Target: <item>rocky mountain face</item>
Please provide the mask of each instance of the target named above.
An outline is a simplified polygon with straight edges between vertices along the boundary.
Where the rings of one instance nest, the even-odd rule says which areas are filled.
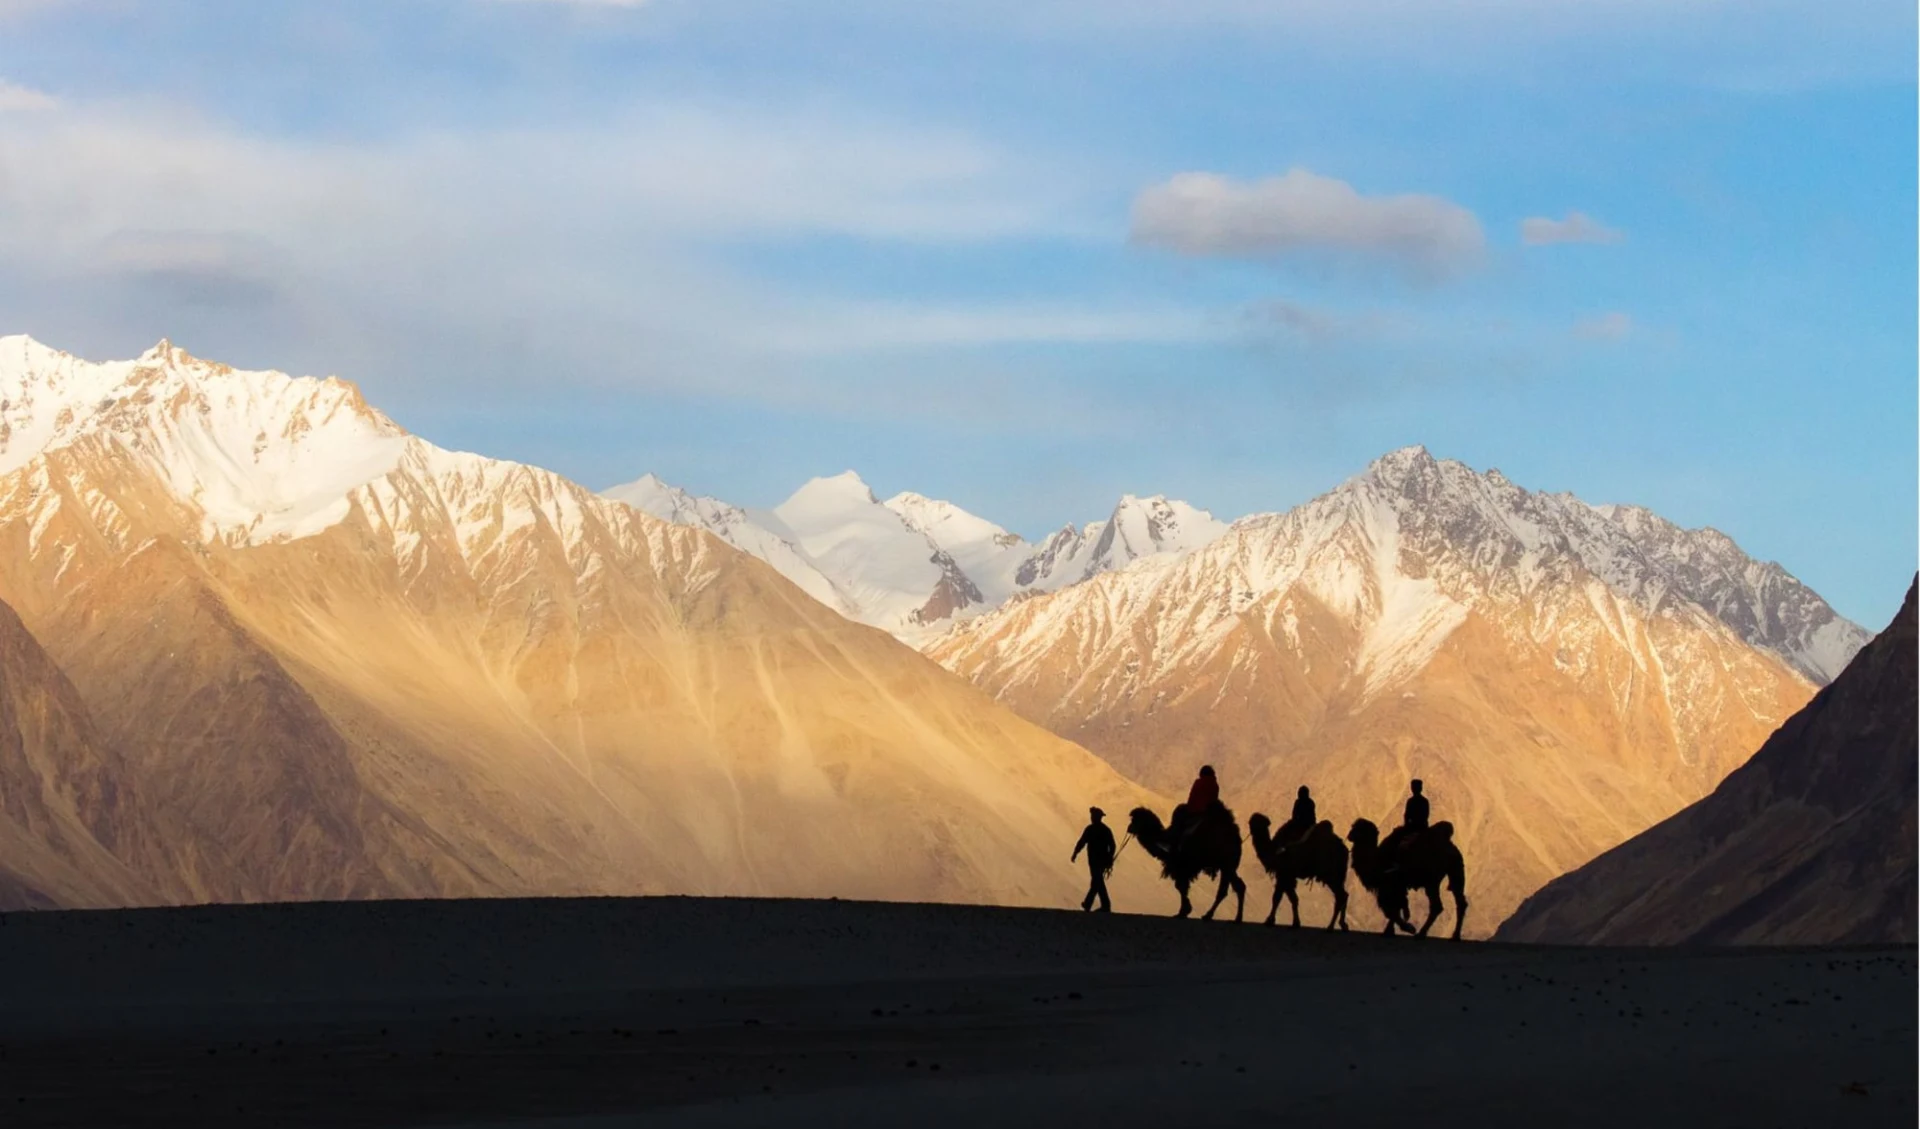
[[[1704,799],[1543,888],[1524,902],[1499,930],[1496,939],[1583,944],[1800,944],[1913,943],[1916,939],[1916,748],[1916,592],[1910,585],[1904,605],[1893,621],[1840,674]]]
[[[1078,528],[1066,525],[1038,546],[952,503],[906,491],[882,502],[856,473],[848,471],[834,477],[813,479],[774,510],[751,510],[687,493],[650,475],[602,494],[669,521],[704,529],[768,563],[821,602],[844,615],[920,647],[954,625],[1025,596],[1059,589],[1142,560],[1178,556],[1223,534],[1228,527],[1197,507],[1160,497],[1123,496],[1108,519]]]
[[[64,904],[454,895],[630,893],[770,894],[1060,904],[1077,899],[1084,876],[1064,862],[1090,801],[1116,811],[1152,798],[1092,755],[1024,720],[884,634],[853,623],[761,561],[699,528],[663,521],[536,468],[443,450],[405,433],[344,383],[230,370],[163,344],[134,361],[94,366],[20,337],[0,341],[0,593],[22,622],[0,621],[8,700],[0,747],[9,835],[41,846],[6,858],[15,901],[50,897]],[[1116,873],[1116,895],[1136,905],[1172,902],[1151,874]],[[119,814],[110,800],[132,796],[140,810]],[[818,549],[820,528],[793,531]]]
[[[0,911],[63,906],[102,907],[153,902],[157,894],[113,851],[117,846],[135,857],[151,848],[144,820],[121,789],[122,768],[91,723],[77,692],[9,607],[0,602]]]
[[[1727,536],[1714,529],[1686,530],[1638,506],[1604,505],[1595,508],[1626,531],[1643,555],[1658,567],[1678,597],[1709,610],[1751,644],[1772,651],[1816,685],[1829,684],[1866,643],[1870,633],[1836,614],[1826,602],[1776,563],[1753,561]]]
[[[1850,627],[1795,583],[1793,613],[1740,598],[1783,588],[1766,568],[1735,567],[1707,533],[1689,534],[1626,511],[1603,511],[1567,495],[1540,494],[1413,448],[1389,454],[1343,486],[1290,512],[1241,519],[1227,534],[1181,556],[1151,560],[972,619],[931,644],[927,653],[1036,722],[1086,746],[1149,787],[1179,793],[1202,762],[1217,766],[1230,804],[1282,813],[1299,783],[1313,786],[1323,818],[1397,824],[1409,777],[1424,778],[1438,818],[1452,819],[1467,857],[1475,910],[1468,932],[1484,935],[1533,890],[1705,795],[1815,690],[1808,677],[1849,652]]]

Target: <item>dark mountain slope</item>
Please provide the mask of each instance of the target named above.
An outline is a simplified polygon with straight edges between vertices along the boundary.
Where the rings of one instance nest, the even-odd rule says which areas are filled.
[[[1541,889],[1500,927],[1496,940],[1602,944],[1913,942],[1916,938],[1916,593],[1912,585],[1897,617],[1825,688],[1708,797]]]

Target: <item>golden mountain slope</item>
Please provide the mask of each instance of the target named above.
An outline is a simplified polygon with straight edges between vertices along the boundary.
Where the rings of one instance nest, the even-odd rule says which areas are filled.
[[[0,602],[0,911],[25,908],[84,907],[148,904],[155,900],[152,890],[115,856],[112,847],[122,847],[136,854],[144,848],[143,829],[120,788],[121,768],[95,732],[76,691],[9,607]]]
[[[704,533],[653,519],[542,470],[443,451],[401,432],[345,385],[226,370],[163,347],[117,376],[108,426],[84,427],[0,477],[0,587],[67,672],[150,804],[170,857],[147,863],[174,898],[229,900],[436,895],[631,893],[764,894],[1055,904],[1078,900],[1085,871],[1066,862],[1090,801],[1117,813],[1153,798],[1085,751],[1025,721],[883,633],[844,621],[762,564]],[[1170,909],[1174,899],[1148,868],[1123,866],[1114,887],[1123,907]],[[76,387],[106,379],[77,368]]]
[[[1435,818],[1453,820],[1469,871],[1469,933],[1485,936],[1532,890],[1704,795],[1813,691],[1778,655],[1749,644],[1710,612],[1674,596],[1618,525],[1573,498],[1526,493],[1503,479],[1410,450],[1389,456],[1341,489],[1287,514],[1242,520],[1226,536],[1171,565],[1133,569],[1012,605],[946,635],[927,652],[1029,718],[1091,749],[1151,788],[1182,792],[1201,762],[1217,766],[1229,803],[1285,818],[1297,785],[1311,785],[1321,814],[1344,832],[1356,817],[1397,825],[1409,778],[1424,778]]]
[[[1901,611],[1840,676],[1768,739],[1755,755],[1701,801],[1540,890],[1501,925],[1500,940],[1626,944],[1912,944],[1916,938],[1916,591],[1911,584]]]

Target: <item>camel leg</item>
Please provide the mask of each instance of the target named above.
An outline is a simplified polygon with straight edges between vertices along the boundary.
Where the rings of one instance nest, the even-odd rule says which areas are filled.
[[[1410,899],[1407,891],[1402,891],[1395,903],[1396,924],[1405,934],[1416,935],[1418,930],[1411,923],[1410,912]]]
[[[1331,931],[1337,924],[1342,930],[1346,930],[1346,905],[1347,895],[1344,888],[1336,887],[1331,890],[1334,901],[1333,912],[1328,924],[1327,929]]]
[[[1234,888],[1226,884],[1233,880],[1233,874],[1224,870],[1219,875],[1219,889],[1213,890],[1213,903],[1200,918],[1203,922],[1212,922],[1214,910],[1219,910],[1219,904],[1227,899],[1227,891]]]
[[[1287,894],[1292,916],[1292,927],[1297,929],[1300,925],[1299,906],[1296,889],[1289,888]]]
[[[1424,890],[1428,901],[1428,916],[1419,929],[1417,935],[1423,938],[1427,935],[1433,923],[1441,912],[1438,883]]]
[[[1463,893],[1457,887],[1452,890],[1456,915],[1451,938],[1456,941],[1460,939],[1468,903]]]
[[[1270,926],[1274,925],[1277,911],[1284,893],[1280,882],[1276,878],[1274,886],[1272,906],[1263,924]]]
[[[1177,882],[1176,887],[1180,897],[1180,907],[1176,917],[1185,918],[1191,915],[1193,908],[1189,896],[1189,884],[1185,882]]]
[[[1233,878],[1233,884],[1236,897],[1236,908],[1235,923],[1239,923],[1243,920],[1246,889],[1246,884],[1235,871]]]

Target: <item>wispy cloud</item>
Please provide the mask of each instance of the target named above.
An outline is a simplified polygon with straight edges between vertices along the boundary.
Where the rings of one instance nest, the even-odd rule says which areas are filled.
[[[35,322],[186,335],[197,324],[215,332],[212,347],[260,333],[262,349],[289,338],[334,349],[332,365],[405,372],[411,381],[512,381],[531,364],[575,382],[759,397],[780,380],[780,357],[1047,342],[1087,343],[1191,339],[1201,318],[1176,310],[1090,305],[843,300],[735,265],[734,249],[828,238],[894,245],[973,245],[1075,234],[1086,213],[1076,182],[1041,158],[1010,152],[967,134],[822,111],[659,104],[590,129],[444,134],[351,144],[241,134],[188,115],[72,108],[10,120],[0,143],[0,305]]]
[[[1531,217],[1521,220],[1522,241],[1529,245],[1576,244],[1609,244],[1621,242],[1624,238],[1623,232],[1605,225],[1580,211],[1569,211],[1564,219],[1557,220],[1544,217]]]
[[[836,353],[930,347],[973,347],[1018,344],[1121,344],[1196,341],[1219,337],[1221,330],[1206,313],[1166,308],[1119,309],[1050,305],[946,305],[934,303],[839,303],[809,308],[806,313],[769,329],[750,333],[750,338],[775,351]]]
[[[47,93],[0,79],[0,113],[49,111],[59,107],[59,100]]]
[[[1239,312],[1242,328],[1265,334],[1280,333],[1311,344],[1323,344],[1346,340],[1376,339],[1391,335],[1403,320],[1383,311],[1375,310],[1348,312],[1311,306],[1286,298],[1273,298],[1248,305]]]
[[[1574,327],[1575,335],[1584,339],[1600,341],[1620,341],[1635,332],[1635,322],[1629,314],[1617,310],[1579,320]]]
[[[1247,183],[1205,172],[1185,172],[1141,192],[1134,203],[1131,236],[1134,242],[1187,255],[1266,259],[1329,259],[1388,266],[1413,276],[1432,280],[1453,275],[1475,263],[1484,251],[1484,236],[1478,218],[1464,207],[1433,195],[1363,195],[1347,182],[1297,167],[1284,175]]]

